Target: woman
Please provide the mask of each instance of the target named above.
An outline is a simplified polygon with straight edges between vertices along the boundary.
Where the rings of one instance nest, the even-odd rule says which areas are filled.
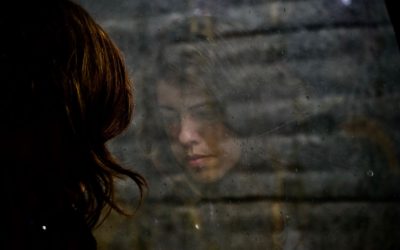
[[[90,231],[98,223],[102,213],[114,209],[122,213],[113,198],[113,178],[127,176],[134,180],[141,192],[146,182],[139,174],[123,168],[119,165],[109,152],[105,144],[110,139],[121,133],[130,123],[133,107],[131,87],[121,54],[108,36],[80,6],[67,0],[45,1],[24,2],[24,7],[11,2],[1,10],[0,25],[2,32],[0,62],[2,95],[0,108],[2,120],[1,126],[2,136],[1,151],[2,155],[3,203],[6,207],[6,232],[3,249],[96,249],[96,243]]]
[[[150,91],[151,97],[154,101],[154,105],[149,107],[146,118],[150,118],[144,127],[148,130],[143,132],[146,139],[150,138],[149,149],[151,157],[156,166],[164,169],[168,163],[178,164],[191,179],[198,183],[213,183],[219,181],[237,165],[241,156],[241,149],[238,136],[238,131],[234,126],[234,117],[229,114],[228,108],[237,98],[232,88],[227,87],[229,78],[225,77],[221,66],[213,55],[202,53],[195,48],[191,48],[190,56],[176,60],[163,53],[157,65],[160,69],[158,74],[160,78]]]

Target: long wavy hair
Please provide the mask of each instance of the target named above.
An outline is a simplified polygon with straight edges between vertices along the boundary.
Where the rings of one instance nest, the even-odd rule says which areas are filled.
[[[16,180],[22,172],[25,183],[20,183],[36,196],[33,206],[51,206],[51,202],[73,207],[82,213],[91,229],[98,223],[104,208],[113,209],[123,213],[114,200],[114,178],[128,176],[138,185],[141,199],[146,182],[140,174],[124,168],[113,158],[106,146],[107,141],[123,132],[130,123],[134,106],[133,91],[121,53],[106,33],[81,6],[66,0],[24,2],[23,8],[14,4],[1,10],[0,26],[3,36],[1,40],[1,79],[3,94],[0,111],[2,119],[1,131],[7,131],[6,140],[10,146],[1,149],[5,157],[12,158],[19,170],[4,170],[9,176],[14,174]],[[23,143],[11,143],[15,140],[23,141]]]

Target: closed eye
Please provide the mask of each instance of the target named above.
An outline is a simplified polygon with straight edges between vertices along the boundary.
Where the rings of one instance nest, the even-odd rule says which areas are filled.
[[[204,121],[213,121],[221,119],[222,113],[220,109],[216,103],[205,103],[194,106],[193,105],[190,109],[190,113],[194,119],[196,119]]]

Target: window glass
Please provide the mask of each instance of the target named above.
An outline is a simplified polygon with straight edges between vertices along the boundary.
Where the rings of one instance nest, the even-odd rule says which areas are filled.
[[[136,111],[130,129],[108,145],[124,165],[144,174],[149,183],[149,191],[135,216],[127,218],[113,213],[95,232],[100,249],[396,249],[400,249],[400,168],[399,164],[400,134],[398,128],[400,116],[400,54],[395,32],[384,0],[203,0],[180,1],[174,0],[121,0],[107,1],[79,0],[111,35],[123,52],[135,85]],[[118,181],[118,199],[128,212],[136,211],[137,194],[129,181]]]

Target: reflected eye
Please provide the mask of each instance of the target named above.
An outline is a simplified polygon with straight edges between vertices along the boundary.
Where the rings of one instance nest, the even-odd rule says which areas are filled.
[[[222,116],[222,112],[218,109],[217,105],[213,104],[207,104],[200,106],[196,107],[191,110],[191,114],[194,119],[201,121],[205,121],[205,122],[209,121],[210,122],[220,120]]]
[[[173,135],[180,131],[179,130],[181,125],[181,121],[182,115],[186,119],[190,119],[194,122],[199,126],[221,121],[222,113],[216,104],[212,103],[206,103],[194,106],[181,113],[175,109],[168,107],[160,107],[160,113],[163,126],[168,135]]]

